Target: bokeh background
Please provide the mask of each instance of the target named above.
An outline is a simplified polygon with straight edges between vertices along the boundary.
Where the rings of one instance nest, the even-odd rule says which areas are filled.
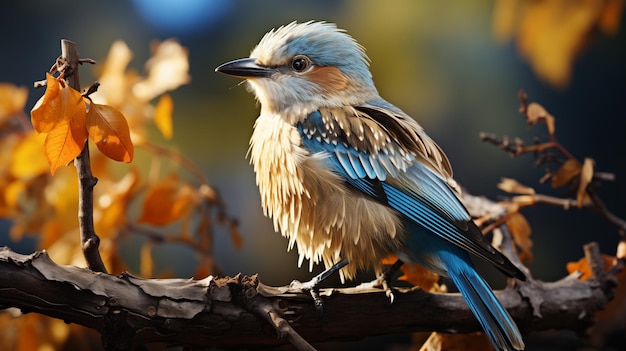
[[[251,167],[245,157],[252,126],[258,111],[254,98],[237,79],[215,74],[214,68],[225,61],[246,56],[266,31],[291,21],[323,20],[337,23],[367,48],[375,81],[382,96],[416,118],[447,153],[453,165],[457,181],[471,192],[497,199],[505,194],[495,188],[501,177],[511,177],[544,193],[560,196],[564,192],[538,183],[545,170],[534,167],[531,155],[516,160],[478,139],[480,131],[519,137],[530,143],[533,137],[548,135],[542,126],[528,127],[518,111],[518,90],[525,89],[531,101],[539,102],[556,117],[556,136],[576,158],[593,157],[598,170],[615,173],[617,179],[599,191],[609,208],[620,217],[626,216],[626,27],[618,15],[617,31],[607,32],[593,28],[582,37],[567,81],[554,82],[537,74],[536,67],[520,54],[520,41],[494,31],[497,0],[409,1],[316,1],[152,0],[112,1],[4,1],[0,26],[0,80],[30,88],[28,110],[42,93],[31,88],[34,81],[40,80],[58,54],[61,37],[75,41],[82,56],[102,61],[114,40],[123,39],[135,54],[131,66],[140,72],[150,53],[150,41],[174,38],[189,50],[191,82],[171,93],[174,100],[174,135],[172,144],[199,165],[226,202],[229,214],[239,219],[244,247],[235,249],[226,230],[218,230],[215,240],[215,256],[227,275],[259,273],[263,282],[280,286],[296,278],[303,279],[310,277],[306,264],[298,270],[296,252],[286,252],[287,241],[274,232],[270,221],[263,217]],[[586,211],[540,206],[523,210],[532,227],[534,261],[528,265],[537,279],[556,280],[567,274],[565,264],[583,257],[582,245],[592,240],[600,242],[602,250],[612,255],[619,237],[614,227]],[[177,276],[192,276],[197,262],[182,246],[157,247],[157,265],[174,268]],[[25,254],[34,251],[36,238],[26,238],[18,243],[8,241],[8,222],[0,223],[0,243]],[[137,248],[142,238],[130,238],[123,252],[131,267],[138,267]],[[96,75],[87,68],[81,73],[84,87],[92,82]],[[562,38],[554,36],[554,47],[567,38],[567,27]],[[573,11],[564,6],[564,16]]]

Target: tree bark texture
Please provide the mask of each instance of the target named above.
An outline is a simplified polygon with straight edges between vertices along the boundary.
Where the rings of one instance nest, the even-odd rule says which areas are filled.
[[[0,248],[0,305],[43,314],[100,331],[105,349],[131,349],[138,345],[163,344],[196,347],[243,347],[292,343],[299,349],[308,349],[310,343],[347,339],[359,339],[367,336],[421,331],[472,332],[482,330],[461,296],[455,293],[429,293],[416,288],[396,290],[394,303],[390,303],[383,290],[358,287],[320,290],[324,300],[323,314],[316,310],[308,293],[288,287],[272,287],[262,284],[256,276],[208,277],[202,280],[180,279],[140,279],[127,274],[115,276],[72,266],[60,266],[54,263],[44,251],[28,255],[18,254],[7,248]],[[581,333],[593,324],[595,311],[601,309],[611,297],[612,280],[602,281],[595,279],[581,281],[571,275],[556,282],[544,282],[533,280],[496,291],[496,295],[511,314],[524,334],[534,331],[550,329],[569,329]]]

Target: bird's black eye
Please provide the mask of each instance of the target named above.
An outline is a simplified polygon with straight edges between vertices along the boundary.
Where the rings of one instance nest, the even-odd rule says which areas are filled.
[[[294,71],[298,72],[302,72],[306,70],[310,65],[310,60],[305,56],[295,56],[291,62],[291,67]]]

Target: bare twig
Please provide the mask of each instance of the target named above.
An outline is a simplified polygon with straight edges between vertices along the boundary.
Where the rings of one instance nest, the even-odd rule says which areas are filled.
[[[626,237],[626,220],[623,219],[617,216],[608,209],[602,200],[598,195],[593,187],[589,186],[586,191],[594,205],[598,213],[610,223],[618,228],[618,232],[622,237]]]
[[[93,218],[93,189],[97,182],[91,171],[88,140],[86,140],[83,149],[79,155],[74,161],[77,172],[79,185],[79,204],[78,213],[80,234],[83,254],[89,268],[94,271],[99,272],[107,272],[99,252],[99,246],[100,240],[95,232]],[[62,53],[57,62],[57,70],[62,73],[69,86],[80,92],[80,85],[78,65],[80,61],[79,55],[75,43],[68,40],[62,39],[61,44]]]

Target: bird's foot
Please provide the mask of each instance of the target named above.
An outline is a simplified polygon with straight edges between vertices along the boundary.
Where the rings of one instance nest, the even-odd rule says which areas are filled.
[[[386,296],[390,299],[390,303],[393,303],[395,298],[390,282],[393,276],[402,265],[404,263],[398,259],[393,265],[388,268],[374,280],[368,283],[363,283],[358,287],[367,288],[380,288],[384,290]]]
[[[289,287],[295,289],[300,289],[309,292],[314,302],[316,309],[323,312],[323,302],[319,294],[319,285],[333,274],[345,266],[349,263],[347,259],[343,259],[321,273],[317,275],[310,280],[304,283],[299,281],[295,280],[290,283]]]

